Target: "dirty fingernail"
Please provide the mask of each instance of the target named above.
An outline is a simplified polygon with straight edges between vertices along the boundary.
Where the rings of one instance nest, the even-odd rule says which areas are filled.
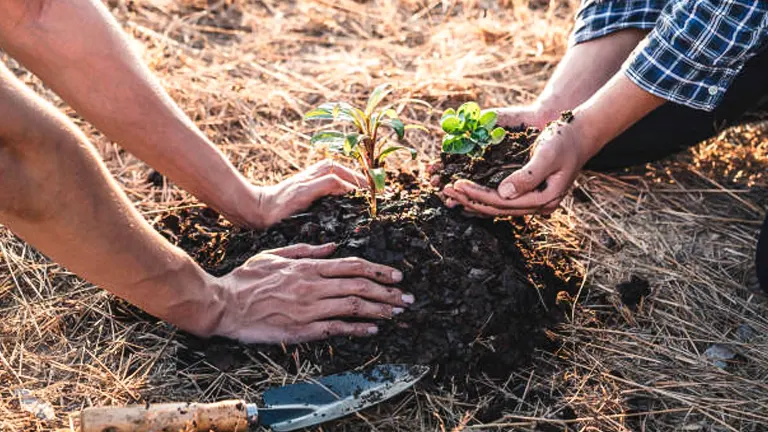
[[[398,282],[402,281],[403,277],[403,273],[397,270],[395,270],[391,272],[391,278],[394,282]]]
[[[377,334],[378,332],[378,327],[374,326],[367,328],[367,333],[370,334]]]
[[[411,294],[406,294],[402,295],[402,301],[407,304],[413,304],[415,300],[415,297]]]
[[[502,197],[507,198],[511,198],[516,192],[515,186],[510,183],[504,183],[499,186],[499,193]]]
[[[392,315],[398,315],[404,312],[404,309],[399,307],[396,307],[392,309]]]

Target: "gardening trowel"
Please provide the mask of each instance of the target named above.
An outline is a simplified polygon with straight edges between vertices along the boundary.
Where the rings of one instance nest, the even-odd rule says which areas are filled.
[[[207,404],[197,403],[176,403],[123,407],[86,408],[81,414],[81,432],[134,432],[189,431],[246,432],[260,426],[270,427],[273,431],[289,431],[321,423],[353,413],[397,395],[411,386],[429,371],[426,366],[380,365],[370,370],[341,373],[309,381],[271,389],[263,393],[264,408],[238,399]]]

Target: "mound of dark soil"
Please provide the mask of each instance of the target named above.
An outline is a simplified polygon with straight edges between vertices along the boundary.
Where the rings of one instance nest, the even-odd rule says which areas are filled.
[[[443,169],[440,175],[442,184],[447,184],[459,179],[467,179],[487,187],[496,188],[504,178],[524,165],[529,159],[530,146],[534,143],[540,132],[537,128],[529,128],[509,131],[507,137],[499,144],[490,146],[482,157],[476,158],[464,155],[441,153],[441,161]]]
[[[183,340],[188,349],[186,361],[200,361],[193,353],[203,353],[205,360],[224,370],[252,363],[254,355],[237,355],[245,351],[268,356],[273,362],[291,372],[295,372],[298,359],[318,365],[324,374],[355,368],[372,362],[422,364],[431,366],[431,383],[439,386],[452,384],[475,395],[470,384],[484,376],[504,380],[515,369],[525,364],[531,351],[548,343],[544,330],[562,315],[555,302],[559,291],[575,292],[575,285],[563,279],[555,268],[566,269],[565,260],[534,250],[520,224],[467,218],[459,212],[445,208],[436,194],[413,188],[400,190],[381,202],[379,219],[371,221],[365,199],[359,196],[330,197],[320,200],[307,212],[293,217],[264,232],[234,228],[210,210],[195,209],[168,216],[161,223],[160,231],[198,260],[207,270],[216,275],[227,273],[260,251],[301,242],[317,244],[333,241],[339,243],[337,257],[357,256],[403,270],[405,276],[400,288],[416,296],[416,303],[393,320],[380,323],[377,336],[362,339],[340,338],[290,347],[258,346],[245,347],[225,340],[202,340],[189,336]]]

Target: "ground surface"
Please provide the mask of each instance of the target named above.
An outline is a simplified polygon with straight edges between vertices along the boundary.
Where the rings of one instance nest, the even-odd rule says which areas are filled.
[[[237,229],[205,210],[191,209],[167,217],[160,224],[163,233],[177,242],[213,274],[226,274],[258,252],[297,243],[320,244],[331,241],[338,242],[337,258],[354,256],[395,267],[404,272],[404,280],[399,286],[418,300],[392,321],[382,323],[376,337],[361,339],[342,338],[290,347],[244,346],[224,341],[211,342],[188,337],[184,344],[187,363],[204,361],[228,370],[250,367],[252,361],[240,351],[257,353],[291,373],[297,372],[297,358],[329,374],[380,363],[421,364],[431,366],[431,372],[419,387],[436,391],[449,389],[466,401],[477,402],[481,396],[494,395],[499,386],[487,385],[485,381],[506,382],[510,371],[529,365],[534,348],[553,349],[545,330],[563,319],[563,310],[556,305],[558,295],[575,295],[578,285],[563,256],[548,257],[530,246],[524,225],[467,218],[458,210],[447,210],[436,193],[421,190],[400,190],[384,199],[376,220],[370,220],[366,198],[359,196],[323,199],[307,211],[264,232]]]
[[[533,363],[510,372],[509,381],[496,385],[505,398],[466,403],[447,390],[418,389],[337,425],[336,429],[417,430],[542,430],[546,424],[554,430],[648,431],[665,430],[763,430],[768,421],[768,311],[764,298],[754,293],[753,260],[756,231],[768,205],[768,147],[765,124],[757,123],[729,131],[674,159],[612,175],[586,173],[578,179],[579,188],[550,219],[528,218],[526,231],[541,254],[566,252],[583,279],[563,323],[551,334],[561,348],[536,351]],[[308,150],[308,136],[316,125],[302,124],[300,114],[322,101],[344,99],[362,103],[371,87],[389,80],[402,86],[401,95],[422,98],[434,106],[433,113],[414,105],[402,117],[425,124],[434,133],[410,138],[422,162],[436,157],[440,133],[437,121],[442,110],[476,98],[485,108],[529,101],[543,85],[564,50],[576,1],[526,2],[512,0],[455,2],[318,0],[217,2],[139,0],[108,2],[123,27],[137,39],[136,46],[179,104],[255,183],[270,183],[322,156]],[[319,373],[318,369],[300,359],[289,369],[252,351],[238,351],[241,363],[228,368],[202,361],[188,361],[189,341],[170,326],[140,314],[47,260],[5,230],[0,238],[0,431],[41,430],[76,427],[75,413],[84,406],[193,398],[204,401],[232,397],[254,398],[266,387]],[[146,181],[151,170],[83,122],[24,70],[10,62],[17,74],[70,115],[85,130],[128,195],[151,223],[157,223],[171,211],[197,206],[196,202],[166,181],[157,186]],[[54,421],[37,421],[22,409],[14,390],[22,389],[53,406]],[[721,370],[704,353],[715,344],[736,354]],[[635,276],[648,281],[650,293],[645,290],[615,289]]]

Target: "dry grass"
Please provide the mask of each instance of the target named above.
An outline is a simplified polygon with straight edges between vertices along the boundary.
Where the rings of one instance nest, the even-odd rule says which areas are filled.
[[[533,429],[622,431],[639,430],[764,430],[768,420],[768,324],[765,299],[751,291],[755,235],[768,201],[768,145],[765,126],[755,125],[730,131],[673,161],[614,176],[584,175],[578,180],[589,202],[567,199],[563,210],[550,219],[534,219],[543,247],[566,250],[585,274],[585,288],[568,321],[556,332],[564,343],[557,353],[540,352],[530,369],[513,371],[507,386],[498,388],[509,400],[504,415],[491,424],[480,424],[471,417],[477,405],[462,404],[449,394],[414,393],[339,424],[338,428],[393,430]],[[465,1],[375,0],[218,1],[121,0],[109,2],[124,28],[136,38],[138,49],[182,107],[254,182],[273,182],[319,156],[306,150],[311,126],[300,122],[300,114],[320,101],[339,99],[362,101],[370,89],[384,81],[399,83],[403,95],[429,100],[436,112],[414,107],[404,114],[436,131],[435,120],[442,109],[476,97],[485,107],[525,102],[540,90],[563,51],[576,1],[469,0]],[[172,327],[141,315],[49,261],[3,229],[0,241],[0,431],[75,429],[75,414],[82,406],[180,399],[212,400],[229,396],[255,397],[263,387],[296,379],[258,357],[251,369],[225,373],[205,363],[179,369],[175,356],[180,341]],[[112,172],[150,221],[166,209],[195,203],[174,187],[152,188],[144,181],[150,169],[73,116],[92,138]],[[650,279],[654,291],[634,312],[621,305],[613,287],[633,274]],[[23,387],[55,407],[57,420],[43,423],[22,410],[12,391]],[[708,363],[702,353],[712,343],[727,344],[740,356],[724,371]],[[437,154],[437,134],[413,139],[424,162]],[[52,100],[57,100],[21,68],[16,72]],[[747,323],[757,335],[744,342],[735,330]],[[241,384],[243,376],[263,377],[263,385],[252,387]],[[574,420],[554,420],[570,408]],[[302,375],[317,372],[306,366]]]

